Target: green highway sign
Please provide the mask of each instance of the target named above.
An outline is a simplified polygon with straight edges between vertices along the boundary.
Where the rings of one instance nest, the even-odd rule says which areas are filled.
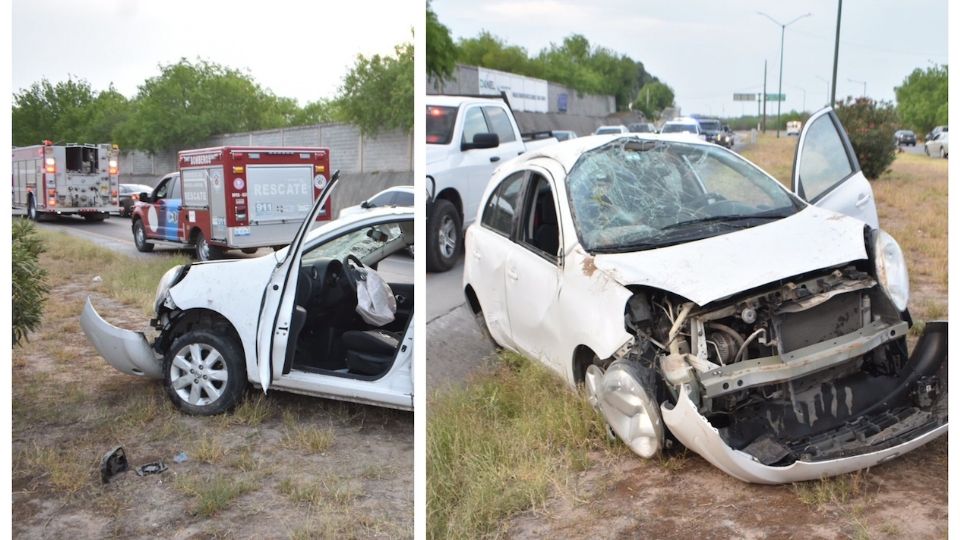
[[[773,94],[769,93],[767,94],[766,95],[766,100],[769,101],[785,101],[785,94]]]
[[[733,93],[733,101],[756,101],[758,95],[755,93]]]

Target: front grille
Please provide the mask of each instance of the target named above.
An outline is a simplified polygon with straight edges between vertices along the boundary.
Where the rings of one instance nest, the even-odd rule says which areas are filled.
[[[779,334],[783,353],[789,352],[851,333],[862,329],[865,317],[864,310],[869,311],[869,302],[865,294],[857,292],[838,295],[816,306],[800,312],[779,314],[778,318],[779,324]],[[869,312],[865,315],[869,319]]]

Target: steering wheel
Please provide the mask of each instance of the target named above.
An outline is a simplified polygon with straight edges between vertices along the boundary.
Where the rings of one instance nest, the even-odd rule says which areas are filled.
[[[359,271],[365,267],[361,260],[353,254],[351,253],[344,258],[343,270],[346,277],[345,281],[351,290],[351,291],[355,296],[357,289],[357,283],[360,278],[360,273]]]

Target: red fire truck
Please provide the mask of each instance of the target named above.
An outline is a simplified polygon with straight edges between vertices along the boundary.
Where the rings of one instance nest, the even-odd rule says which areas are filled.
[[[151,252],[155,244],[193,245],[198,260],[218,259],[228,249],[240,249],[249,254],[261,247],[279,248],[289,243],[310,211],[328,178],[330,158],[329,149],[312,147],[216,147],[179,152],[179,171],[166,175],[150,194],[143,193],[133,209],[132,230],[137,250]],[[331,220],[331,204],[328,199],[320,219]]]
[[[110,212],[119,212],[119,151],[117,145],[105,144],[72,144],[55,145],[50,141],[44,141],[42,145],[14,148],[12,154],[12,201],[14,209],[25,209],[29,218],[35,220],[54,215],[80,215],[91,221],[101,221],[109,216]]]

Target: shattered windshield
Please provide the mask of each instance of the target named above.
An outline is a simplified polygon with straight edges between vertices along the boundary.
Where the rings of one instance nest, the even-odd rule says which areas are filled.
[[[736,155],[716,147],[674,142],[621,138],[583,154],[567,176],[568,193],[579,238],[585,249],[591,252],[611,252],[634,251],[699,239],[769,222],[794,213],[803,206],[775,181]]]

